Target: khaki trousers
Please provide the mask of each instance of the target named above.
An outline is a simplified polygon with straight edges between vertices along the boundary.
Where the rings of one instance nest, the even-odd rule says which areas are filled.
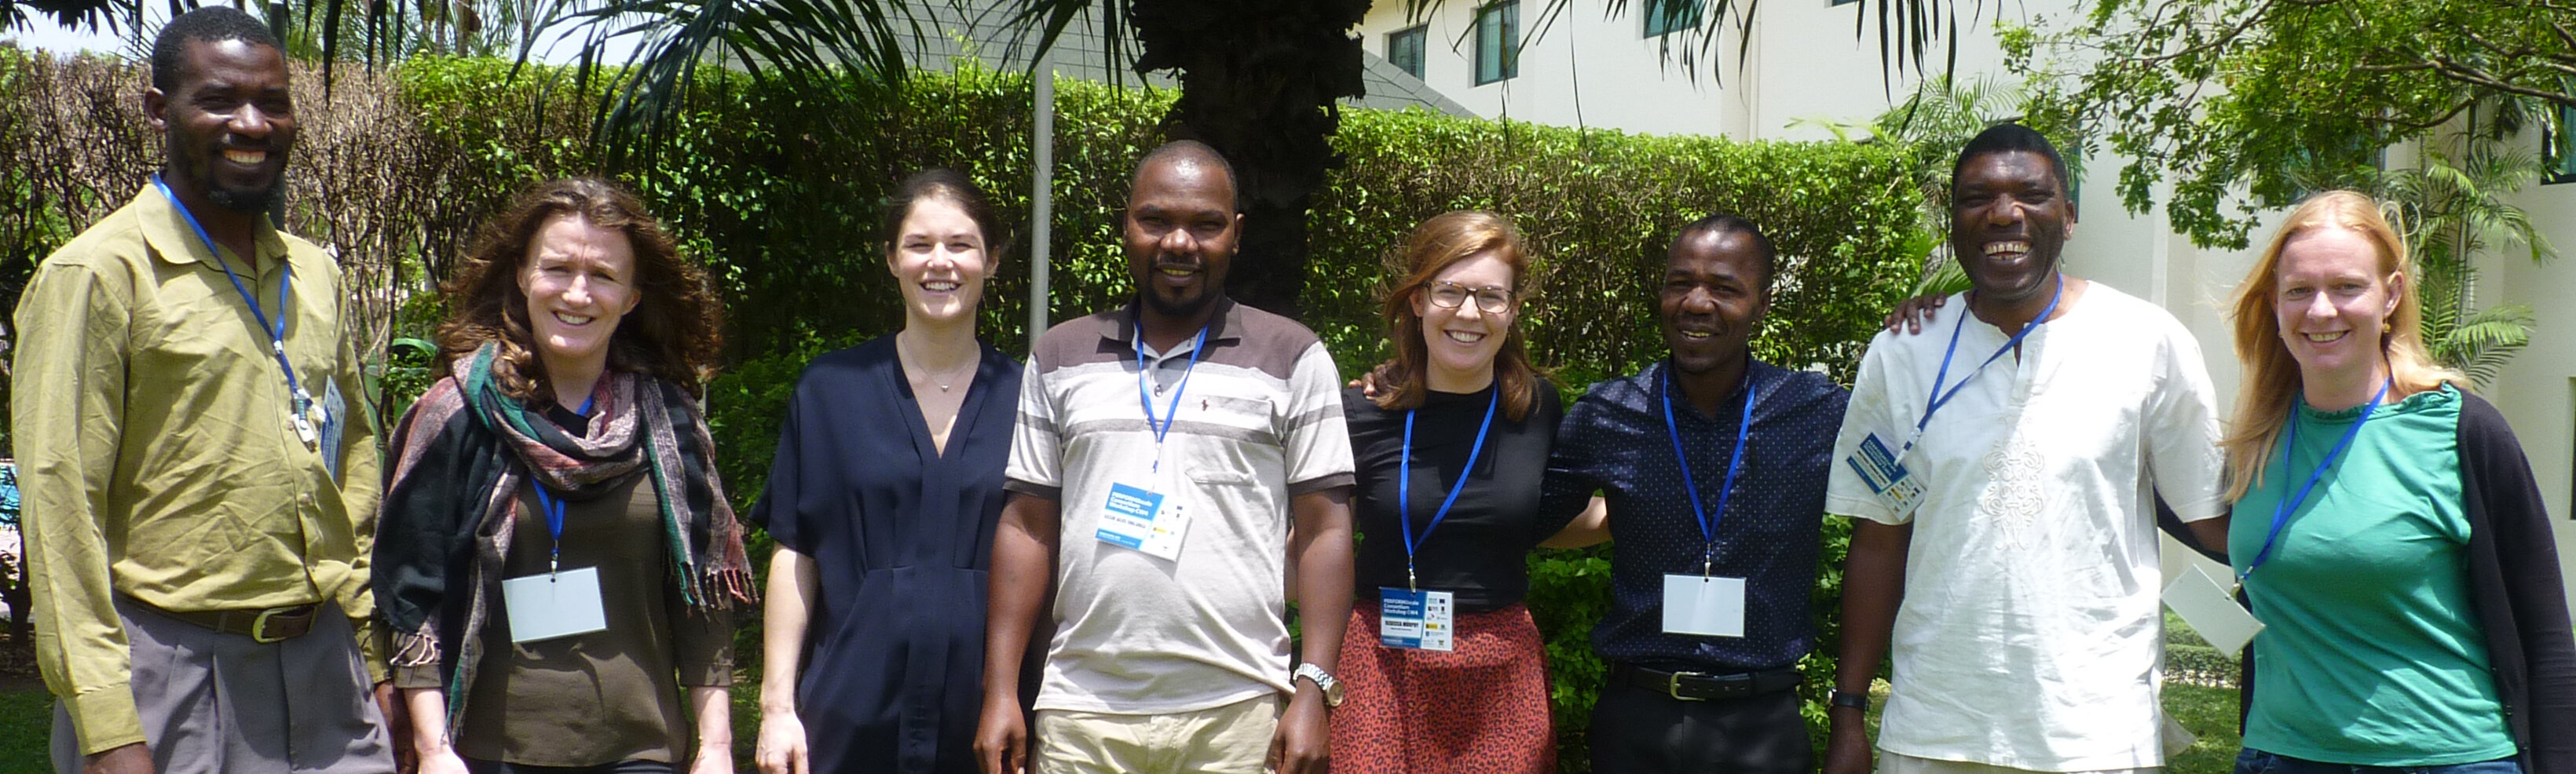
[[[1067,710],[1041,710],[1036,713],[1032,756],[1033,770],[1041,774],[1262,774],[1282,704],[1281,696],[1269,694],[1223,706],[1194,712],[1129,715]]]

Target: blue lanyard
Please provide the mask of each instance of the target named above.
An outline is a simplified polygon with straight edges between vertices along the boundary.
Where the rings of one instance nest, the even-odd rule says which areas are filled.
[[[290,283],[292,272],[291,262],[282,262],[279,284],[280,314],[273,322],[265,313],[264,308],[222,257],[222,250],[183,203],[175,195],[158,173],[151,180],[207,246],[239,295],[248,305],[262,331],[270,335],[273,355],[284,374],[296,402],[295,413],[301,418],[311,400],[300,385],[283,347],[286,323],[291,314],[292,296]]]
[[[1148,426],[1153,430],[1156,443],[1156,453],[1151,468],[1152,472],[1158,472],[1165,437],[1177,417],[1177,409],[1196,361],[1205,346],[1207,327],[1203,326],[1197,335],[1181,380],[1173,391],[1163,418],[1158,425],[1151,403],[1148,379],[1149,368],[1144,355],[1144,332],[1139,319],[1133,344],[1138,363],[1139,395]]]
[[[2258,567],[2267,561],[2288,518],[2310,495],[2325,473],[2353,442],[2362,428],[2391,387],[2391,383],[2384,381],[2382,387],[2363,408],[2351,427],[2320,461],[2294,496],[2283,499],[2276,507],[2265,542],[2254,558],[2235,578],[2239,586]],[[2283,455],[2284,485],[2288,480],[2291,453],[2295,450],[2297,420],[2295,404],[2293,414],[2288,422]]]
[[[559,559],[561,539],[565,523],[566,506],[564,502],[553,498],[542,482],[535,482],[536,495],[542,508],[546,514],[553,547],[550,557],[550,575],[554,570],[554,566]],[[586,397],[577,413],[588,417],[593,408],[596,396]]]
[[[1416,590],[1414,560],[1419,545],[1443,521],[1462,492],[1480,454],[1499,401],[1499,385],[1497,385],[1464,466],[1458,473],[1456,480],[1429,523],[1418,538],[1411,529],[1409,491],[1412,441],[1416,411],[1407,410],[1399,476],[1399,496],[1397,505],[1407,557],[1408,590]]]
[[[1911,448],[1920,436],[1935,412],[1953,399],[1978,374],[2005,354],[2011,351],[2050,317],[2062,298],[2064,283],[2061,275],[2049,303],[2038,316],[2028,322],[1991,355],[1966,375],[1944,395],[1942,389],[1965,322],[1974,312],[1964,309],[1954,325],[1953,334],[1931,392],[1931,398],[1916,426],[1914,435],[1900,451],[1900,455]]]
[[[1733,453],[1717,506],[1717,515],[1713,518],[1705,509],[1685,454],[1673,413],[1671,396],[1675,389],[1671,374],[1671,366],[1668,362],[1663,373],[1665,384],[1662,406],[1664,417],[1688,498],[1704,537],[1703,575],[1710,575],[1713,558],[1717,520],[1722,518],[1740,470],[1759,386],[1748,368],[1743,378],[1746,398]]]

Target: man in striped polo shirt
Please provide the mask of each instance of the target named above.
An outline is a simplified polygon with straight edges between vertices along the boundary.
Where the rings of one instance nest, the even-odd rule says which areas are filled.
[[[1351,451],[1342,419],[1337,371],[1315,334],[1292,320],[1234,303],[1221,290],[1242,227],[1232,170],[1212,148],[1182,140],[1160,147],[1139,161],[1122,234],[1139,295],[1125,307],[1058,324],[1039,341],[1025,376],[992,565],[985,704],[977,737],[978,759],[986,773],[1047,772],[1220,772],[1320,774],[1327,768],[1328,707],[1340,698],[1332,673],[1351,596]],[[1031,632],[1051,592],[1052,624],[1033,730],[1021,718],[1018,674]],[[1283,580],[1296,577],[1303,624],[1303,656],[1292,671]]]

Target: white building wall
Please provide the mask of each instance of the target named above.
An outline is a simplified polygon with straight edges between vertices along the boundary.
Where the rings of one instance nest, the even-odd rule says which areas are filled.
[[[1474,83],[1476,3],[1460,0],[1445,2],[1425,20],[1407,20],[1401,0],[1379,0],[1356,31],[1368,52],[1387,55],[1387,33],[1427,24],[1423,81],[1483,117],[1522,120],[1551,125],[1611,128],[1640,133],[1744,136],[1743,102],[1728,95],[1739,90],[1729,74],[1724,85],[1661,58],[1658,47],[1666,38],[1645,38],[1635,1],[1621,18],[1612,19],[1594,3],[1580,3],[1555,19],[1545,17],[1546,0],[1520,0],[1520,32],[1525,40],[1516,77],[1482,85]],[[1718,42],[1731,62],[1738,39],[1729,34]]]
[[[1748,57],[1739,60],[1733,35],[1720,40],[1713,69],[1702,62],[1700,78],[1663,56],[1636,16],[1645,0],[1632,0],[1624,17],[1612,20],[1593,2],[1549,24],[1539,17],[1546,0],[1522,0],[1524,49],[1519,78],[1477,87],[1472,81],[1475,1],[1448,0],[1428,20],[1424,81],[1482,116],[1647,133],[1708,134],[1755,140],[1825,140],[1833,136],[1822,122],[1864,123],[1914,91],[1921,74],[1885,75],[1874,20],[1853,34],[1876,0],[1834,5],[1828,0],[1774,0],[1761,4]],[[2234,293],[2279,215],[2268,217],[2245,250],[2202,250],[2172,230],[2160,210],[2137,216],[2124,211],[2112,183],[2124,159],[2101,155],[2086,160],[2077,233],[2068,246],[2067,270],[2166,307],[2196,336],[2225,413],[2240,382],[2227,313]],[[2576,389],[2576,258],[2536,265],[2523,257],[2490,256],[2483,267],[2482,303],[2519,302],[2533,307],[2539,320],[2531,343],[2483,394],[2498,406],[2519,434],[2557,527],[2562,559],[2576,559]],[[2020,25],[2066,19],[2074,13],[2074,0],[2008,0],[1982,8],[1982,17],[1960,19],[1959,78],[2007,76],[1993,30],[1998,17]],[[2576,254],[2576,183],[2535,187],[2516,198],[2556,245]],[[1372,53],[1386,54],[1385,33],[1410,26],[1400,0],[1380,0],[1357,31]],[[1945,64],[1947,41],[1936,38],[1924,63],[1937,73]],[[2410,149],[2392,149],[2391,160],[2413,155]],[[2570,594],[2576,596],[2576,571],[2569,571]]]
[[[2576,430],[2576,297],[2576,231],[2576,183],[2535,186],[2514,197],[2546,237],[2567,255],[2539,265],[2523,254],[2490,255],[2481,266],[2481,303],[2518,302],[2533,308],[2537,321],[2530,345],[2514,358],[2484,394],[2503,413],[2519,438],[2556,525],[2562,562],[2570,564],[2567,576],[2571,597],[2576,597],[2576,523],[2568,520],[2576,510]]]

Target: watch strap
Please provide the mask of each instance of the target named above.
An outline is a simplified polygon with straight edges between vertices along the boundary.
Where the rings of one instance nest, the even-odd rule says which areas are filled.
[[[1837,688],[1829,690],[1828,705],[1854,708],[1866,712],[1870,706],[1870,698],[1866,692],[1849,692]]]
[[[1298,679],[1309,680],[1317,686],[1325,701],[1328,708],[1337,708],[1342,702],[1343,692],[1337,679],[1319,666],[1312,663],[1301,663],[1292,674],[1292,683]]]

